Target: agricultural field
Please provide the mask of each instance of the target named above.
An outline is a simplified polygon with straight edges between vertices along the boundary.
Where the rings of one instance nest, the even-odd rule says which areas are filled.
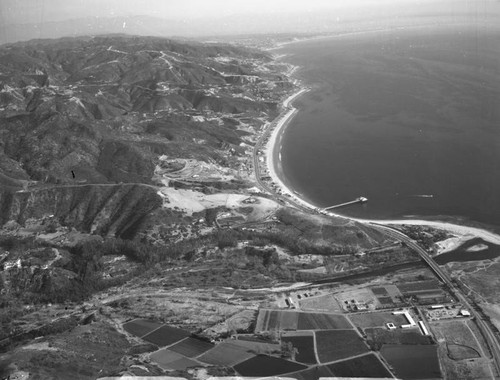
[[[432,323],[430,326],[435,335],[438,342],[446,344],[448,355],[451,359],[458,360],[468,359],[481,357],[482,350],[475,336],[467,324],[474,322],[470,321],[460,321],[452,320],[436,323]]]
[[[431,337],[422,335],[419,331],[411,330],[403,330],[399,329],[390,331],[385,328],[368,328],[364,330],[367,337],[367,342],[373,350],[379,350],[385,344],[432,344]]]
[[[241,376],[274,376],[297,371],[307,368],[306,366],[279,358],[272,357],[263,355],[259,355],[234,366],[234,368]]]
[[[390,312],[371,312],[367,313],[357,314],[352,314],[348,316],[348,317],[354,325],[363,329],[371,327],[385,327],[385,324],[391,322],[398,326],[408,323],[404,315],[394,315]]]
[[[191,335],[188,331],[172,327],[165,325],[142,337],[142,339],[155,344],[161,347],[170,345],[179,341]]]
[[[249,349],[230,343],[220,343],[213,348],[202,355],[197,359],[201,361],[209,364],[225,366],[233,366],[236,364],[249,359],[255,356]]]
[[[170,350],[178,353],[183,355],[187,357],[196,357],[213,348],[214,346],[213,344],[202,340],[191,337],[189,337],[181,341],[170,347],[169,348]]]
[[[123,324],[124,330],[131,334],[136,336],[141,337],[162,326],[162,324],[158,322],[154,321],[141,319],[137,319]]]
[[[344,329],[352,328],[352,325],[348,321],[345,316],[332,314],[318,313],[308,313],[280,310],[260,310],[255,329],[256,332],[265,331],[293,330]]]
[[[342,312],[342,309],[335,298],[331,294],[327,294],[321,296],[309,298],[301,299],[299,302],[299,306],[301,310],[308,311],[338,312]]]
[[[392,378],[392,374],[389,371],[375,354],[371,353],[366,355],[328,365],[328,369],[332,372],[334,377],[369,377]]]
[[[269,343],[258,341],[240,339],[231,340],[231,345],[235,345],[247,350],[256,354],[265,354],[269,355],[274,354],[281,354],[281,346],[278,344]]]
[[[150,355],[152,361],[156,362],[161,368],[168,370],[170,369],[175,370],[183,370],[189,367],[199,366],[203,365],[185,357],[184,356],[166,349],[162,349]]]
[[[436,345],[384,345],[380,352],[384,358],[394,370],[396,377],[406,379],[426,379],[441,378],[441,374]]]
[[[322,377],[326,377],[328,378],[333,377],[333,375],[327,366],[319,366],[287,375],[287,377],[293,378],[299,380],[317,380]]]
[[[295,312],[282,312],[280,316],[281,317],[280,322],[280,330],[296,330],[298,322],[299,314]]]
[[[415,282],[401,283],[397,284],[399,291],[404,294],[409,294],[421,292],[426,291],[434,291],[441,290],[440,286],[438,281],[434,280],[428,280],[426,281],[419,281]]]
[[[369,351],[368,347],[354,330],[324,330],[324,331],[315,331],[316,341],[316,346],[318,357],[321,363],[325,363],[346,358],[364,353]]]
[[[385,287],[381,286],[382,287],[372,287],[371,289],[374,294],[376,297],[385,296],[389,296],[389,294]]]
[[[296,351],[296,353],[294,357],[295,361],[307,364],[315,364],[317,363],[315,355],[314,339],[313,335],[304,335],[302,336],[282,336],[281,341],[287,344],[291,344]]]
[[[346,329],[350,329],[353,327],[346,318],[345,316],[341,315],[330,314],[316,313],[300,313],[298,319],[297,330],[325,330]]]

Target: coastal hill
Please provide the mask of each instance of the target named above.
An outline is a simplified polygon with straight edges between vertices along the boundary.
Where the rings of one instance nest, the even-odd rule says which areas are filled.
[[[153,177],[158,157],[193,158],[206,162],[225,163],[227,150],[232,146],[238,147],[247,132],[238,127],[238,116],[272,116],[278,104],[270,96],[275,87],[287,88],[278,72],[260,72],[258,64],[270,63],[270,57],[260,52],[227,45],[205,45],[194,43],[183,43],[161,38],[116,36],[65,38],[57,40],[37,40],[3,46],[0,51],[0,171],[2,223],[12,219],[20,222],[38,214],[37,205],[44,204],[43,212],[54,213],[74,226],[88,225],[94,218],[96,206],[88,206],[86,194],[104,209],[109,202],[128,203],[131,210],[149,211],[162,200],[148,187],[107,188],[90,185],[97,184],[154,184]],[[22,194],[14,191],[43,188],[39,191]],[[122,228],[112,228],[121,236]],[[53,203],[57,200],[51,211],[46,206]],[[213,116],[208,121],[202,114]],[[130,219],[126,212],[121,218]],[[71,206],[65,207],[65,199]]]

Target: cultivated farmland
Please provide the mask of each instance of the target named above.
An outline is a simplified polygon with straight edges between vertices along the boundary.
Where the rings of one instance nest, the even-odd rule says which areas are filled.
[[[161,347],[170,345],[179,341],[185,338],[191,334],[187,331],[165,325],[144,336],[143,339],[155,344]]]
[[[170,369],[183,370],[189,367],[201,366],[201,364],[185,357],[177,353],[171,351],[167,349],[163,349],[152,354],[151,355],[151,359],[164,369],[168,370]]]
[[[401,293],[405,294],[409,294],[416,293],[423,291],[427,291],[442,290],[439,286],[439,282],[434,280],[427,280],[429,281],[424,281],[404,283],[396,284]]]
[[[280,327],[281,330],[295,330],[297,329],[298,317],[298,313],[294,312],[281,312],[281,316]]]
[[[311,336],[282,336],[282,342],[289,344],[290,343],[297,351],[295,356],[295,360],[302,363],[311,364],[315,364],[317,363],[315,355],[314,344],[314,338],[311,334]]]
[[[327,366],[334,376],[339,377],[376,377],[385,378],[383,377],[392,378],[391,374],[375,354],[372,353],[359,357],[336,363]]]
[[[390,331],[385,328],[367,328],[365,331],[368,343],[372,349],[379,350],[383,344],[432,344],[431,337],[422,335],[419,331],[411,330],[403,330],[399,329]]]
[[[299,305],[302,310],[320,311],[331,312],[339,312],[343,310],[339,305],[337,300],[330,294],[326,294],[321,296],[309,298],[305,298],[299,301]]]
[[[352,328],[352,326],[348,321],[345,316],[341,315],[321,313],[310,313],[289,311],[273,310],[260,310],[255,329],[256,332],[263,331],[294,330],[347,329]]]
[[[369,350],[364,342],[354,330],[324,330],[324,331],[315,331],[318,357],[321,363],[325,363],[361,354]]]
[[[214,345],[208,342],[198,339],[191,337],[189,337],[177,343],[169,348],[170,350],[178,353],[188,357],[194,357],[198,356],[214,347]]]
[[[389,364],[394,368],[396,376],[406,379],[416,379],[439,378],[441,377],[436,345],[384,345],[381,350],[382,355]]]
[[[343,315],[326,314],[316,313],[300,313],[299,315],[297,329],[300,330],[324,330],[345,329],[349,329],[353,327]]]
[[[129,333],[136,336],[141,337],[158,328],[163,325],[162,324],[154,321],[141,319],[137,319],[123,324],[123,328]]]
[[[232,340],[230,344],[238,346],[248,351],[253,352],[256,354],[281,354],[281,346],[278,344],[268,343],[260,341],[245,340],[240,338],[238,339]]]
[[[327,366],[319,366],[287,375],[287,377],[293,378],[299,380],[317,380],[322,377],[324,377],[328,378],[333,377],[333,375]]]
[[[403,315],[394,315],[390,312],[369,312],[371,313],[355,314],[349,315],[348,317],[356,326],[361,328],[376,327],[385,327],[385,324],[391,322],[398,326],[408,323],[406,319]]]
[[[259,355],[239,364],[234,366],[234,369],[243,376],[273,376],[301,370],[306,368],[306,366],[279,358],[272,357],[263,355]]]
[[[232,366],[253,357],[255,355],[247,349],[231,343],[220,343],[212,349],[208,351],[197,359],[201,361],[209,364],[227,366]]]

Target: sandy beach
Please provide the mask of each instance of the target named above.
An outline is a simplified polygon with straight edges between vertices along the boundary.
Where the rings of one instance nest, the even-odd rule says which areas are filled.
[[[287,126],[298,111],[291,103],[299,97],[310,90],[305,87],[301,87],[298,91],[291,95],[282,102],[284,110],[280,117],[276,122],[276,126],[272,132],[266,145],[265,154],[266,163],[269,174],[273,181],[279,188],[282,194],[287,194],[293,201],[306,207],[312,210],[317,210],[318,206],[316,206],[302,198],[292,189],[286,185],[282,178],[283,174],[281,164],[281,138]],[[458,225],[447,222],[432,221],[412,219],[386,220],[358,219],[328,212],[327,215],[343,218],[362,223],[370,224],[373,223],[399,225],[430,226],[428,227],[444,230],[457,237],[456,244],[458,245],[467,240],[478,237],[487,242],[500,245],[500,235],[494,233],[480,228]],[[296,69],[295,66],[288,74],[289,78]],[[447,247],[447,250],[452,249],[452,247]],[[299,83],[295,79],[294,83]]]
[[[317,207],[297,196],[295,192],[286,185],[281,179],[281,166],[281,162],[280,143],[278,144],[287,126],[296,114],[299,111],[291,105],[293,101],[303,94],[310,90],[306,88],[300,88],[299,90],[284,100],[282,104],[285,111],[277,122],[275,127],[271,133],[268,141],[266,145],[265,154],[266,165],[270,176],[275,184],[278,185],[283,195],[287,195],[296,202],[310,209],[314,209]]]

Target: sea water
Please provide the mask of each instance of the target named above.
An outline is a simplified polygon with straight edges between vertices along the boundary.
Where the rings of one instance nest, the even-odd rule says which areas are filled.
[[[362,218],[438,217],[456,216],[494,225],[500,226],[500,35],[498,30],[483,29],[477,26],[429,27],[363,33],[305,41],[284,46],[279,52],[288,54],[285,60],[301,67],[297,74],[302,81],[314,88],[293,104],[300,110],[286,130],[281,142],[282,174],[288,184],[312,203],[325,207],[349,201],[361,196],[368,197],[368,203],[334,210],[339,213]]]

